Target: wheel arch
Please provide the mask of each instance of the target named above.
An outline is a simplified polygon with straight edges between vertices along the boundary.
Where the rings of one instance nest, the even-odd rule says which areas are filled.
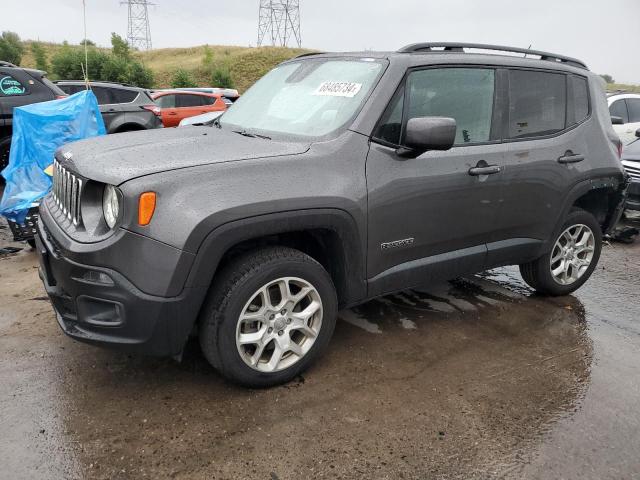
[[[119,125],[113,129],[112,133],[121,133],[131,131],[136,131],[145,130],[147,129],[143,126],[137,123],[128,122]]]
[[[366,297],[366,281],[364,257],[364,244],[355,221],[351,215],[340,209],[310,209],[312,210],[291,211],[251,217],[226,223],[212,231],[206,236],[197,252],[187,283],[188,287],[209,288],[215,280],[216,275],[224,265],[241,253],[264,246],[279,245],[298,249],[312,257],[327,269],[335,285],[341,307],[354,304]]]
[[[587,180],[579,183],[572,188],[566,198],[563,208],[556,230],[560,227],[571,210],[575,208],[579,208],[592,214],[601,226],[603,234],[607,234],[616,224],[622,209],[622,204],[627,183],[617,176],[607,176]]]

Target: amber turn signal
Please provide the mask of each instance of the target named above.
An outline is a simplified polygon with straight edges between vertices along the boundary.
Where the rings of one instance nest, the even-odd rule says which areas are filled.
[[[156,202],[156,192],[145,192],[140,195],[139,199],[138,220],[139,225],[144,226],[149,224],[153,216],[155,210]]]

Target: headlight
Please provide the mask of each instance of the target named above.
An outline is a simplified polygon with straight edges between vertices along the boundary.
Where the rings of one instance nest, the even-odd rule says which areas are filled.
[[[111,185],[106,185],[103,194],[103,212],[106,223],[112,229],[116,225],[120,211],[119,201],[117,191],[115,187]]]

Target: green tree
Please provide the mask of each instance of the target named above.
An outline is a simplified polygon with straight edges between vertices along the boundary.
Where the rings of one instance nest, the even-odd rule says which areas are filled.
[[[616,82],[615,81],[613,77],[611,75],[607,74],[601,74],[603,75],[599,75],[603,78],[607,84],[611,84]]]
[[[234,84],[229,68],[223,66],[214,68],[211,77],[211,83],[213,87],[226,88],[235,88]]]
[[[0,36],[0,60],[6,61],[18,65],[20,64],[24,51],[24,47],[17,33],[5,31]]]
[[[183,69],[179,69],[174,72],[173,77],[171,81],[171,88],[188,88],[197,86],[195,81],[189,72]]]
[[[31,52],[34,57],[36,66],[37,69],[45,71],[49,70],[49,65],[46,52],[42,45],[38,42],[31,42]]]
[[[120,36],[115,33],[111,33],[111,37],[112,51],[113,55],[126,59],[130,59],[130,47],[126,41]]]
[[[82,45],[83,47],[86,43],[87,46],[91,46],[95,47],[97,45],[92,40],[88,39],[85,39],[80,42],[81,47]]]
[[[208,71],[210,71],[213,67],[213,52],[211,48],[207,45],[205,45],[202,63],[204,69]]]
[[[129,81],[128,83],[144,88],[149,88],[153,87],[154,82],[154,78],[153,73],[150,69],[141,64],[140,62],[134,61],[135,62],[130,62],[128,70]]]

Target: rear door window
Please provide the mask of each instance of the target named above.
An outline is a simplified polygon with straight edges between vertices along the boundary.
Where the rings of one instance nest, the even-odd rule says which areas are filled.
[[[640,122],[640,99],[632,98],[625,99],[626,100],[629,117],[629,123],[636,123]]]
[[[629,117],[625,100],[621,99],[622,100],[617,100],[613,102],[609,108],[610,112],[610,115],[622,118],[624,123],[629,123]]]
[[[129,90],[119,89],[112,89],[112,96],[114,100],[114,103],[130,103],[134,101],[138,95],[138,92]]]
[[[558,133],[566,128],[566,76],[562,74],[523,70],[509,70],[509,103],[508,136],[512,139],[542,136]]]
[[[13,96],[18,96],[25,95],[29,94],[29,91],[26,85],[25,85],[11,75],[0,72],[0,96],[6,97]]]
[[[98,105],[105,105],[114,103],[110,94],[110,89],[103,87],[96,86],[98,87],[92,87],[92,91],[93,91],[98,101]]]
[[[175,108],[176,106],[176,95],[165,95],[158,97],[155,101],[160,107],[161,108]]]
[[[177,98],[176,103],[176,107],[195,107],[203,105],[203,98],[207,98],[199,95],[179,94],[181,95],[176,95]]]

